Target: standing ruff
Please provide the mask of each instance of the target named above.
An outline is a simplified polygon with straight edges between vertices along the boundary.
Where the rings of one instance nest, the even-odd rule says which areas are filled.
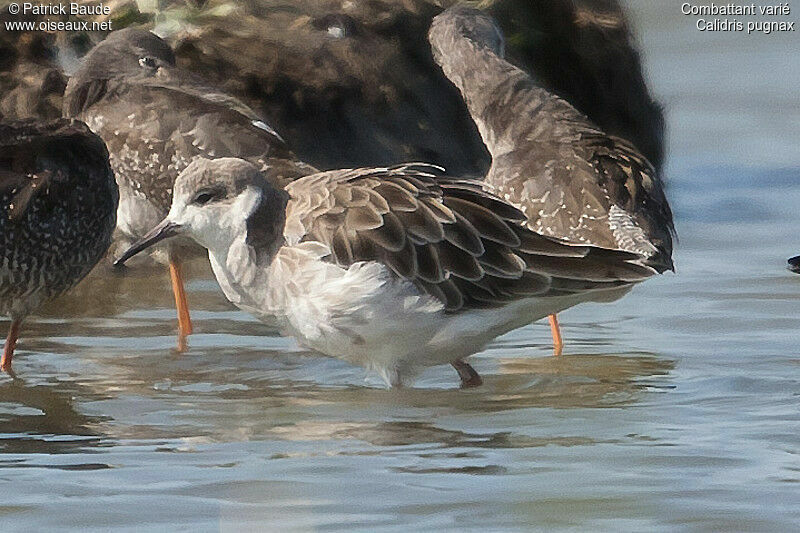
[[[104,143],[82,123],[74,120],[61,119],[49,123],[21,122],[0,125],[0,292],[0,313],[9,316],[12,321],[0,364],[3,370],[10,371],[15,347],[23,319],[47,301],[59,295],[84,278],[108,250],[115,224],[119,196]]]
[[[119,263],[167,238],[189,237],[208,250],[213,271],[227,298],[237,306],[272,324],[276,320],[285,334],[294,336],[300,343],[319,352],[376,370],[390,386],[400,385],[426,366],[452,363],[466,385],[480,384],[480,377],[463,359],[478,351],[497,336],[584,301],[610,299],[656,273],[635,253],[567,243],[528,229],[525,214],[487,190],[487,184],[442,175],[437,168],[423,165],[329,171],[301,178],[284,189],[275,187],[249,162],[231,158],[213,160],[195,160],[177,179],[171,208],[165,219],[120,257]]]
[[[429,34],[435,61],[460,92],[486,146],[492,157],[492,163],[483,183],[525,214],[525,226],[533,231],[571,243],[629,252],[638,255],[637,263],[659,273],[673,269],[672,252],[674,230],[671,212],[658,175],[648,161],[627,141],[606,134],[567,102],[543,88],[536,79],[504,59],[504,38],[495,21],[479,10],[458,6],[445,11],[434,19]],[[561,353],[562,341],[557,319],[554,313],[550,318],[556,355]]]

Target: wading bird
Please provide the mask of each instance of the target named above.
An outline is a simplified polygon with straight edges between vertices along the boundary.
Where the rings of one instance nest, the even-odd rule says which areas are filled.
[[[172,205],[166,218],[120,257],[119,263],[166,239],[188,237],[208,249],[212,269],[227,298],[239,307],[279,327],[309,348],[377,371],[391,387],[401,385],[423,367],[450,363],[456,368],[465,387],[481,384],[481,378],[464,358],[480,350],[495,337],[582,302],[616,299],[632,285],[657,273],[638,253],[563,242],[527,228],[527,215],[495,195],[485,183],[443,176],[436,167],[420,165],[328,171],[301,178],[283,189],[274,186],[251,163],[238,159],[194,160],[176,180]]]
[[[202,79],[176,67],[173,51],[164,41],[152,33],[137,29],[125,29],[112,33],[88,53],[68,84],[64,99],[64,115],[82,118],[107,144],[120,192],[117,228],[124,241],[132,242],[140,238],[168,212],[175,178],[196,157],[241,157],[259,166],[271,182],[280,187],[300,176],[316,172],[314,168],[297,160],[278,134],[253,111],[240,101],[206,84]],[[181,269],[182,261],[200,250],[187,240],[177,239],[158,251],[155,258],[168,263],[178,312],[179,332],[179,349],[185,348],[185,340],[192,328]]]
[[[572,243],[630,252],[638,255],[640,264],[660,273],[673,269],[672,252],[674,230],[671,211],[657,173],[644,156],[629,142],[605,133],[566,101],[543,88],[537,79],[504,59],[504,36],[494,20],[480,10],[456,6],[435,17],[428,35],[435,61],[460,92],[493,161],[484,181],[493,191],[525,214],[525,226],[536,232]],[[556,315],[550,317],[556,355],[562,352],[562,339]]]
[[[61,119],[49,123],[23,122],[0,124],[0,265],[0,313],[12,319],[0,363],[3,370],[10,371],[22,320],[45,302],[59,295],[83,279],[108,250],[115,225],[118,200],[118,191],[103,142],[82,123],[74,120]]]

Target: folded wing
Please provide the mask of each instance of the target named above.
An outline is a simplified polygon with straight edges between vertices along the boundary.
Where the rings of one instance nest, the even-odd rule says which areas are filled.
[[[639,263],[641,257],[634,253],[571,244],[533,232],[524,226],[526,218],[522,212],[485,189],[483,183],[443,176],[437,167],[413,164],[395,167],[340,170],[311,175],[287,186],[291,199],[288,206],[285,235],[289,244],[310,241],[321,242],[330,249],[329,260],[345,267],[359,261],[378,261],[390,268],[398,277],[412,281],[422,290],[440,299],[449,311],[498,306],[519,299],[535,296],[545,297],[612,288],[637,282],[655,274],[655,270]]]

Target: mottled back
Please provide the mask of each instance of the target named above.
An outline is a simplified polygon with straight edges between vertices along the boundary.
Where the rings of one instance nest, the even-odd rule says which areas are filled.
[[[635,264],[638,256],[630,253],[605,250],[590,246],[574,246],[534,232],[524,226],[525,214],[486,190],[481,182],[445,177],[434,167],[423,165],[405,165],[400,167],[352,169],[325,172],[298,180],[286,188],[292,198],[287,207],[285,235],[289,245],[310,241],[321,242],[331,250],[327,259],[343,267],[361,261],[377,261],[387,266],[398,278],[412,281],[418,288],[442,301],[449,312],[498,306],[530,297],[558,296],[616,288],[640,281],[654,274],[652,269]]]
[[[128,30],[114,33],[87,55],[81,68],[70,81],[66,92],[64,108],[66,114],[80,116],[105,141],[124,197],[145,200],[154,208],[154,217],[140,216],[145,209],[131,208],[132,213],[122,212],[132,237],[140,237],[169,210],[175,178],[196,158],[237,157],[247,159],[260,167],[269,181],[278,187],[316,170],[297,160],[277,133],[246,105],[234,98],[204,83],[202,79],[176,68],[167,44],[151,33],[138,30]]]
[[[534,78],[502,58],[485,38],[476,38],[474,28],[495,24],[492,18],[477,10],[456,7],[436,17],[429,33],[434,56],[450,80],[459,88],[492,158],[492,165],[485,179],[496,192],[526,213],[528,227],[535,231],[575,243],[628,251],[640,255],[643,261],[660,272],[672,268],[672,214],[657,173],[645,158],[627,141],[607,135],[567,102],[542,88]]]
[[[109,163],[107,150],[100,139],[89,131],[85,124],[72,120],[63,119],[44,124],[28,121],[0,125],[0,259],[0,313],[24,316],[43,301],[64,291],[83,278],[100,259],[109,247],[116,220],[118,192]]]

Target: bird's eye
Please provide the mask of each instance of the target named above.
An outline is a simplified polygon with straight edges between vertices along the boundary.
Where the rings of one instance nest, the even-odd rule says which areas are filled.
[[[142,57],[139,59],[139,63],[142,67],[151,68],[156,68],[156,62],[155,58],[148,56],[144,56],[146,57]]]
[[[207,204],[220,196],[220,192],[212,190],[200,190],[195,196],[192,201],[193,204],[199,205],[203,205]]]

